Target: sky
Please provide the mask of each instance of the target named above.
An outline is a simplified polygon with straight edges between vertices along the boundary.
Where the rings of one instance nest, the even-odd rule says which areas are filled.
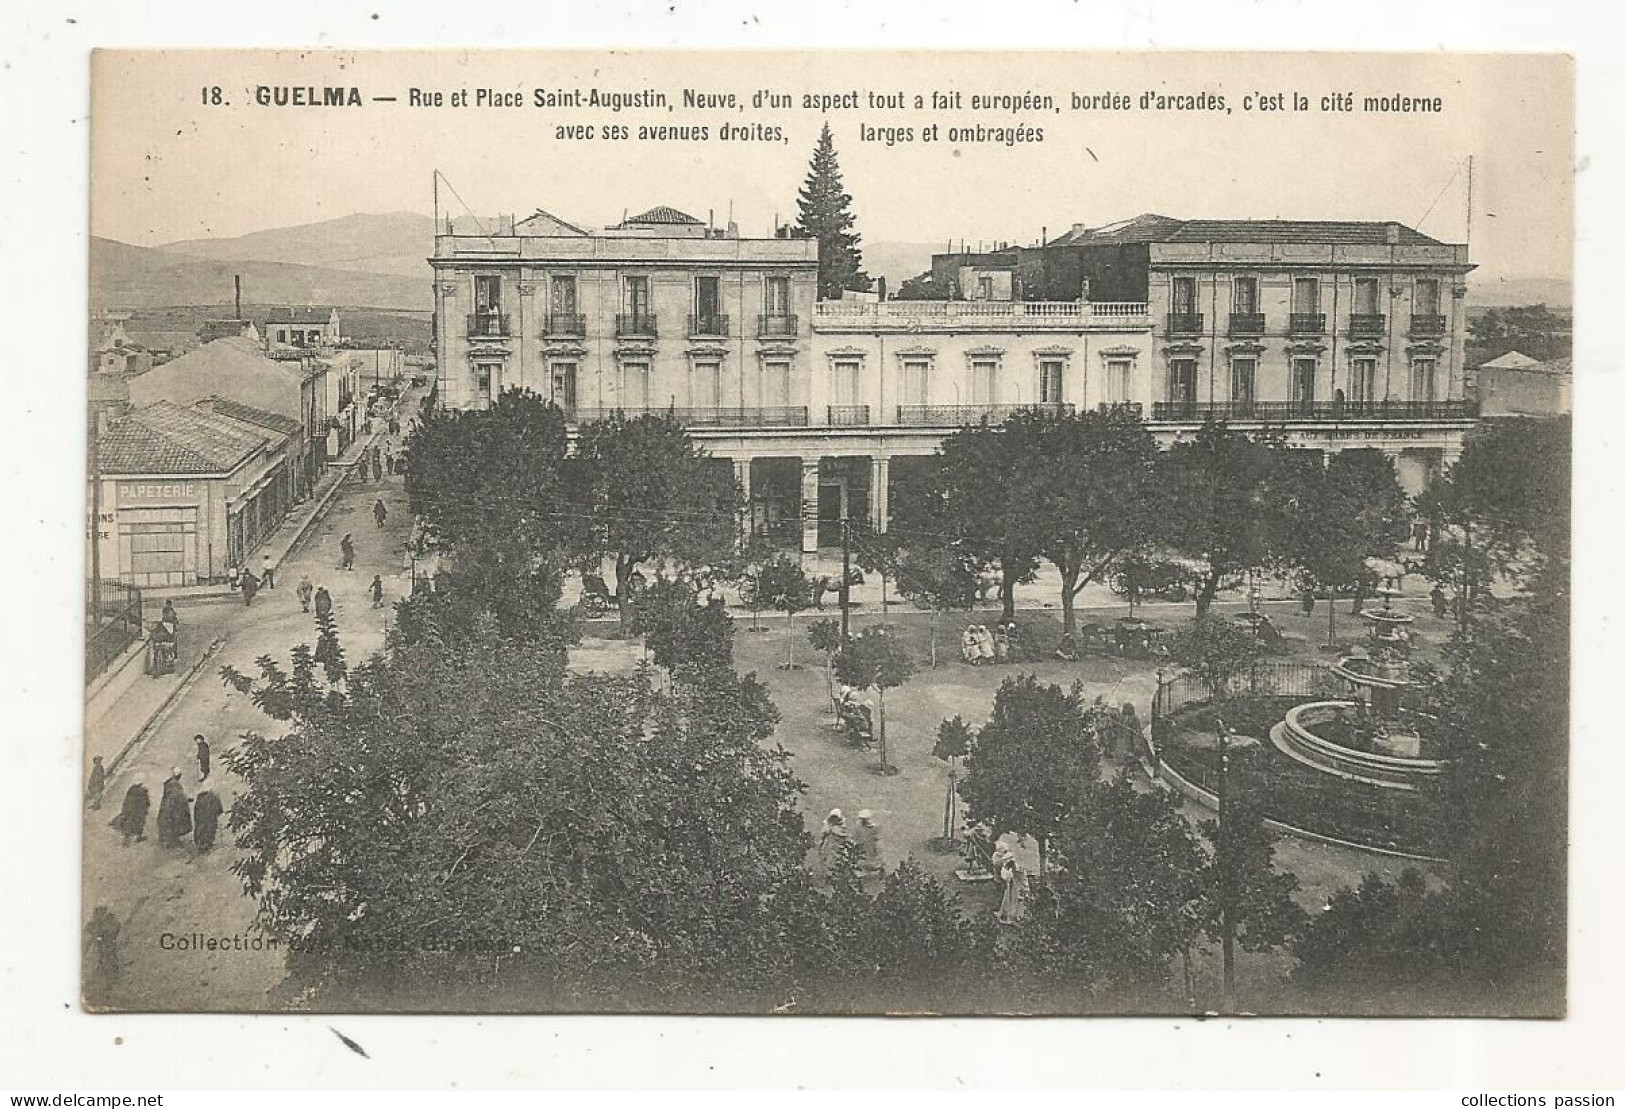
[[[724,223],[730,208],[745,235],[766,235],[795,216],[795,196],[822,123],[829,121],[861,233],[868,242],[1030,242],[1079,222],[1093,226],[1149,211],[1182,218],[1394,219],[1452,243],[1468,239],[1467,158],[1473,156],[1471,247],[1480,280],[1571,274],[1573,154],[1572,65],[1563,55],[1111,53],[861,53],[173,52],[98,52],[92,72],[92,233],[144,246],[300,224],[361,212],[432,211],[434,169],[444,174],[441,211],[527,214],[540,206],[581,225],[601,226],[660,203]],[[672,108],[532,107],[534,89],[664,94]],[[361,107],[280,107],[255,103],[256,87],[358,87]],[[707,126],[707,139],[606,139],[606,126]],[[1438,98],[1439,112],[1365,112],[1366,96]],[[486,89],[521,97],[521,107],[452,107],[452,95]],[[972,109],[976,96],[1052,96],[1055,106]],[[734,107],[683,108],[683,89],[737,96]],[[1007,145],[1004,135],[951,138],[950,127],[1023,128],[1024,140]],[[721,125],[778,127],[770,142],[721,137]],[[1073,109],[1073,97],[1124,97],[1129,109]],[[1182,106],[1141,107],[1146,93],[1187,97]],[[442,94],[440,106],[412,106],[411,89]],[[788,109],[754,105],[758,93],[790,96]],[[931,93],[960,95],[959,108],[930,109]],[[901,109],[870,104],[869,94],[902,94]],[[1354,111],[1327,110],[1338,93],[1352,95]],[[885,143],[886,128],[911,130],[908,140]]]

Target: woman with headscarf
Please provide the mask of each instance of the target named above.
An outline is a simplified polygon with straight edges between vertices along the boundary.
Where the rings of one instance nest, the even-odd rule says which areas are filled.
[[[974,625],[967,625],[961,637],[962,660],[973,666],[978,665],[980,656],[978,639]]]
[[[825,881],[832,880],[846,853],[845,847],[852,842],[842,811],[838,808],[831,810],[822,825],[818,848],[819,868]]]
[[[1021,871],[1014,852],[1005,840],[1000,840],[995,847],[992,858],[992,868],[995,875],[1002,884],[1005,891],[995,915],[998,922],[1005,924],[1018,924],[1024,913],[1021,897]]]
[[[995,649],[992,635],[984,625],[977,625],[976,634],[979,658],[984,661],[992,661],[995,657]]]

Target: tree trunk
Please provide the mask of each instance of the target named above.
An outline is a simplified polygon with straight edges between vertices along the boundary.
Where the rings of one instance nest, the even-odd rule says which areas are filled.
[[[625,635],[630,623],[630,612],[629,597],[630,585],[629,578],[636,563],[623,556],[617,556],[615,566],[616,579],[615,584],[615,598],[618,611],[621,631]]]
[[[786,671],[794,670],[794,613],[787,611],[787,656]]]
[[[1075,637],[1076,631],[1075,602],[1077,587],[1078,569],[1061,568],[1061,599],[1063,622],[1063,635]]]
[[[937,616],[937,611],[934,607],[930,612],[929,619],[929,645],[930,667],[934,670],[937,666],[936,632]]]
[[[1327,646],[1335,646],[1337,643],[1335,628],[1335,595],[1329,595],[1327,608],[1328,610],[1328,635]]]
[[[1041,836],[1037,838],[1037,844],[1039,859],[1039,880],[1043,881],[1047,873],[1047,839]]]
[[[1200,588],[1195,598],[1196,610],[1195,614],[1198,619],[1206,617],[1216,596],[1220,579],[1220,575],[1217,569],[1209,572],[1203,577]]]
[[[945,799],[943,840],[950,843],[953,839],[954,821],[954,808],[956,777],[951,760],[947,779],[947,791]]]
[[[1001,563],[1001,576],[1000,593],[1002,609],[1002,618],[1007,621],[1014,619],[1015,611],[1014,591],[1015,583],[1012,575]]]
[[[884,689],[877,687],[878,710],[878,724],[877,735],[879,748],[880,768],[883,773],[888,767],[886,733],[886,719],[884,693]]]

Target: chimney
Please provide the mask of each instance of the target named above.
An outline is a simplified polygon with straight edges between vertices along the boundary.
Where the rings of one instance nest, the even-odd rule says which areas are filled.
[[[1085,225],[1081,223],[1075,223],[1071,225],[1071,233],[1076,234],[1081,234],[1085,229]]]
[[[1041,234],[1040,247],[1047,246],[1047,226],[1041,228]]]
[[[727,225],[726,236],[729,239],[739,239],[739,228],[736,221],[730,220]]]
[[[1394,222],[1387,222],[1385,229],[1385,238],[1388,245],[1397,245],[1399,240],[1399,225]]]
[[[885,276],[880,276],[877,281],[877,292],[878,300],[882,302],[887,301],[887,282]]]

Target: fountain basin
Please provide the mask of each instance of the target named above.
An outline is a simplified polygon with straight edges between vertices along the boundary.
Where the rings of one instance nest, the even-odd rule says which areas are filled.
[[[1336,743],[1317,732],[1315,727],[1342,720],[1362,712],[1360,701],[1321,701],[1302,704],[1288,710],[1284,720],[1271,730],[1271,742],[1284,754],[1315,769],[1343,778],[1389,789],[1414,791],[1440,774],[1445,764],[1441,761],[1411,756],[1362,751]],[[1413,750],[1414,736],[1397,735],[1388,743],[1389,751]]]

